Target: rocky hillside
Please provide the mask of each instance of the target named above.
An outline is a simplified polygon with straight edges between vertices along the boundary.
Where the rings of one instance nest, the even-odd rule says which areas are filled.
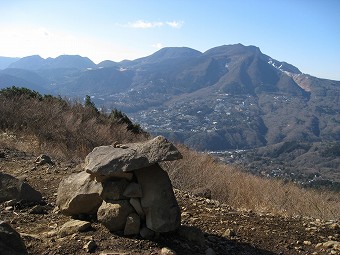
[[[196,50],[184,47],[164,48],[149,56],[131,61],[114,62],[105,60],[97,65],[87,58],[78,56],[63,56],[45,59],[38,56],[31,56],[20,59],[0,59],[4,70],[0,71],[0,88],[14,85],[27,87],[43,93],[66,96],[79,99],[89,95],[95,104],[109,112],[115,108],[126,112],[133,121],[140,124],[144,130],[154,135],[162,135],[173,141],[180,142],[196,150],[222,152],[240,150],[247,150],[240,163],[251,172],[263,172],[267,176],[283,177],[300,183],[337,189],[339,181],[339,162],[336,155],[329,154],[326,158],[320,149],[318,153],[313,151],[320,143],[324,149],[340,141],[339,117],[340,82],[318,78],[301,72],[298,68],[288,63],[279,61],[262,53],[258,47],[237,44],[219,46],[202,53]],[[277,157],[270,151],[288,143],[309,144],[295,149],[285,150],[284,155]],[[255,158],[256,164],[251,165]]]
[[[164,48],[149,56],[131,61],[114,62],[106,61],[95,65],[89,59],[78,56],[61,56],[54,59],[44,59],[38,56],[32,56],[21,59],[9,65],[7,69],[0,71],[0,88],[13,85],[24,86],[46,93],[65,95],[79,98],[89,94],[98,107],[105,106],[108,110],[116,108],[126,112],[151,133],[164,135],[199,150],[224,150],[253,148],[291,141],[339,141],[339,108],[340,82],[322,79],[301,73],[299,69],[288,63],[279,61],[262,53],[258,47],[237,44],[215,47],[203,53],[189,48]]]
[[[218,162],[212,156],[192,151],[179,144],[175,148],[163,138],[152,139],[129,120],[125,114],[116,110],[108,114],[98,111],[88,96],[84,104],[67,101],[57,97],[43,96],[27,89],[9,88],[1,91],[0,128],[0,251],[11,249],[7,254],[28,254],[47,254],[175,254],[337,254],[339,250],[339,223],[340,203],[338,194],[304,189],[288,182],[259,178]],[[120,224],[111,224],[119,219]],[[336,148],[327,152],[337,152]],[[159,163],[164,160],[174,160]]]
[[[75,223],[70,217],[60,214],[56,209],[56,196],[59,183],[65,176],[82,171],[81,167],[76,167],[74,162],[51,158],[54,164],[39,164],[35,155],[16,150],[4,148],[0,152],[0,171],[20,178],[42,193],[42,201],[38,203],[8,202],[0,204],[0,218],[10,224],[20,235],[29,254],[139,254],[232,254],[261,254],[265,255],[284,254],[338,254],[340,248],[339,243],[339,222],[305,217],[286,217],[269,213],[256,213],[252,211],[238,209],[212,199],[197,196],[175,189],[175,194],[181,209],[182,226],[178,232],[158,235],[150,240],[143,239],[136,236],[124,237],[121,232],[110,232],[95,220],[88,220],[85,228],[73,227],[65,227]],[[4,226],[1,222],[0,229],[0,234]]]

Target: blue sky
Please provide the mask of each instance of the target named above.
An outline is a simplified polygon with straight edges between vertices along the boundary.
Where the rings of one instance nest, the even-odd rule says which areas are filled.
[[[107,59],[115,61],[126,59],[134,59],[149,55],[163,47],[184,46],[196,49],[203,52],[215,46],[239,43],[258,46],[262,52],[278,60],[293,64],[303,72],[319,77],[340,80],[340,0],[237,0],[233,1],[221,0],[173,0],[169,1],[139,0],[0,0],[0,56],[19,57],[37,54],[43,57],[55,57],[62,54],[76,54],[88,57],[97,63]]]

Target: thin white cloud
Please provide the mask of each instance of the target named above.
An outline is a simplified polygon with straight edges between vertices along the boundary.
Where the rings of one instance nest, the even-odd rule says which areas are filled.
[[[149,22],[141,20],[136,21],[131,23],[128,23],[127,27],[134,28],[146,29],[151,28],[160,27],[164,25],[164,23],[162,22]]]
[[[151,46],[157,49],[159,49],[163,48],[163,44],[161,43],[155,43],[157,44],[154,44]]]
[[[181,28],[184,22],[180,21],[173,21],[161,22],[163,21],[152,22],[141,20],[136,20],[138,21],[128,23],[127,25],[123,25],[126,27],[140,29],[147,29],[159,27],[168,26],[172,28]]]
[[[172,21],[170,22],[166,22],[167,25],[173,28],[181,28],[184,22],[182,21]]]
[[[79,55],[88,57],[95,62],[98,62],[109,59],[117,61],[125,59],[134,59],[146,55],[146,52],[142,50],[128,47],[124,44],[119,44],[118,42],[104,41],[99,38],[88,37],[80,35],[66,33],[61,31],[52,30],[42,27],[19,25],[4,25],[0,24],[0,56],[17,57],[23,57],[38,54],[43,58],[52,57],[56,57],[63,54],[74,55]]]

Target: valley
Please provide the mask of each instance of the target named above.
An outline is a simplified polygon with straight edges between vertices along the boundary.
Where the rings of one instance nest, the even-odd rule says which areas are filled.
[[[89,95],[98,108],[108,113],[113,109],[121,110],[146,131],[154,135],[163,135],[172,141],[182,143],[189,147],[199,151],[227,151],[244,150],[252,151],[241,156],[246,158],[241,165],[254,173],[267,176],[278,176],[305,184],[317,178],[333,182],[339,182],[339,165],[337,153],[326,158],[309,150],[317,143],[328,144],[338,144],[340,140],[340,81],[322,79],[301,73],[299,69],[288,63],[279,61],[262,53],[258,47],[237,44],[219,46],[203,52],[184,47],[174,47],[164,48],[149,56],[131,61],[126,60],[121,62],[104,61],[96,65],[90,59],[78,56],[60,56],[54,59],[44,59],[38,56],[31,56],[14,60],[0,71],[0,88],[11,86],[24,86],[42,93],[56,95],[81,102],[85,96]],[[308,150],[298,146],[281,157],[270,153],[274,148],[292,142],[299,144],[308,143]],[[311,158],[320,163],[307,164]],[[5,64],[10,60],[6,57]]]

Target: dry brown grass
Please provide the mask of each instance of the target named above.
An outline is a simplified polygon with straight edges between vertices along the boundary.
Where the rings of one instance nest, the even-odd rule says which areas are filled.
[[[37,153],[49,151],[48,152],[56,156],[74,159],[84,158],[93,148],[97,146],[110,144],[116,141],[125,143],[145,139],[145,136],[135,134],[129,131],[126,124],[113,122],[106,114],[101,114],[89,107],[85,107],[77,102],[73,102],[51,97],[43,98],[31,98],[23,96],[16,96],[7,98],[0,95],[0,130],[7,133],[14,133],[16,138],[25,137],[26,143],[29,136],[33,143],[31,151]]]
[[[82,160],[94,147],[108,144],[117,141],[125,143],[147,139],[142,134],[135,134],[127,130],[127,126],[113,121],[106,115],[97,112],[76,102],[70,102],[56,98],[35,98],[23,96],[9,97],[0,96],[0,146],[10,146],[35,153],[47,153],[56,157],[61,157],[75,160]],[[286,183],[282,181],[265,179],[242,172],[230,166],[216,162],[211,156],[189,150],[181,145],[177,145],[183,155],[183,159],[177,161],[164,163],[163,165],[170,177],[174,186],[182,190],[192,191],[198,188],[209,188],[212,192],[212,197],[233,207],[257,211],[273,212],[279,214],[308,216],[326,219],[334,219],[340,215],[340,199],[338,194],[303,189],[291,183]]]
[[[179,189],[189,191],[189,192],[200,188],[209,188],[212,194],[212,198],[226,203],[235,208],[240,208],[262,212],[270,212],[283,215],[296,216],[307,216],[325,219],[337,219],[340,214],[340,202],[339,193],[323,192],[308,189],[304,189],[294,184],[272,179],[266,179],[254,176],[241,171],[235,168],[215,161],[214,158],[206,154],[197,153],[179,145],[178,147],[182,153],[184,159],[173,162],[168,162],[163,165],[168,172],[174,186]]]

